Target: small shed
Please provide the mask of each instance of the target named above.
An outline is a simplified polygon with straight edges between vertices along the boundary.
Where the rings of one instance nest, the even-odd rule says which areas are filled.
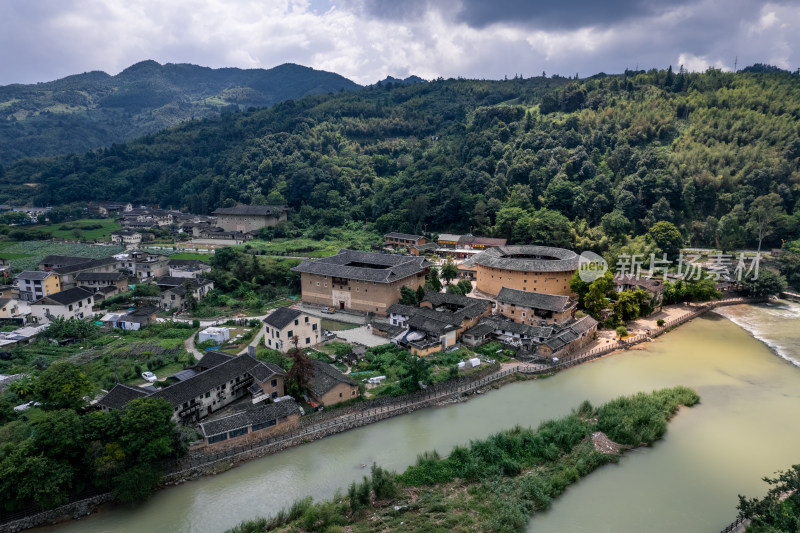
[[[230,334],[228,328],[212,327],[208,327],[198,333],[198,340],[200,344],[208,340],[212,340],[217,343],[221,344],[230,339]]]
[[[479,358],[469,358],[468,363],[469,367],[474,368],[480,366],[481,362]]]

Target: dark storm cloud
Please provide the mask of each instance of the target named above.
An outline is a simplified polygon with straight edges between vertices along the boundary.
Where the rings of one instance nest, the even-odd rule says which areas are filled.
[[[442,3],[425,0],[348,0],[345,5],[375,17],[404,21],[420,17],[430,10],[440,11],[444,16],[451,15],[457,20],[475,28],[482,28],[495,23],[499,23],[552,30],[614,25],[636,18],[655,16],[693,1],[691,0],[533,0],[460,0],[460,2]]]

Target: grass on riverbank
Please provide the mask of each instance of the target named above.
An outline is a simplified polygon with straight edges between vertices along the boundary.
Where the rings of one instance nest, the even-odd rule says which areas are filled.
[[[596,409],[587,401],[570,415],[555,421],[544,421],[535,431],[518,427],[492,435],[485,440],[473,441],[467,446],[456,446],[444,460],[435,451],[418,456],[418,461],[399,476],[373,465],[371,476],[351,485],[345,495],[337,493],[332,500],[315,503],[309,498],[301,500],[270,518],[247,521],[228,531],[232,533],[258,533],[268,531],[346,531],[358,532],[399,530],[415,532],[460,531],[518,532],[526,529],[531,515],[544,510],[571,484],[603,465],[618,460],[617,450],[651,444],[663,436],[669,419],[681,405],[690,406],[699,402],[699,396],[691,388],[677,387],[616,399]],[[606,447],[595,444],[600,431],[616,442]]]

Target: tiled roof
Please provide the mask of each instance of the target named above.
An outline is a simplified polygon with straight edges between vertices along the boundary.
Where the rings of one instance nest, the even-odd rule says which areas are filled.
[[[194,378],[169,386],[152,395],[154,397],[162,397],[170,402],[173,406],[177,406],[196,398],[222,384],[246,373],[249,374],[258,373],[263,376],[262,367],[266,367],[265,363],[258,361],[246,354],[238,356],[197,374]],[[269,375],[279,374],[272,368],[267,366]],[[285,374],[280,370],[280,375]]]
[[[440,242],[444,241],[453,242],[458,242],[462,236],[463,235],[451,234],[439,234],[437,241]]]
[[[34,270],[29,271],[23,271],[14,278],[20,280],[43,281],[52,274],[51,272]]]
[[[421,235],[405,234],[406,233],[391,232],[386,234],[384,238],[395,239],[403,239],[415,241],[425,238]]]
[[[568,327],[579,334],[585,333],[598,325],[598,322],[592,317],[587,315],[579,319]]]
[[[208,369],[233,359],[235,356],[223,352],[213,351],[206,351],[195,366],[198,367]]]
[[[332,276],[349,279],[379,283],[389,283],[422,273],[431,263],[422,257],[362,252],[343,249],[336,255],[315,260],[304,260],[291,270],[303,273]]]
[[[476,337],[483,337],[488,334],[494,331],[495,327],[493,323],[485,322],[483,321],[463,333],[463,335],[468,335]]]
[[[236,205],[238,206],[227,208],[217,208],[212,214],[216,216],[223,215],[261,216],[275,216],[280,214],[289,210],[288,206],[280,206],[268,205],[264,206],[256,205]]]
[[[539,246],[506,246],[490,248],[479,254],[473,259],[473,263],[492,268],[528,272],[560,272],[577,270],[579,257],[574,251],[558,248]]]
[[[121,384],[116,384],[108,393],[105,397],[98,401],[98,405],[113,409],[121,409],[129,402],[135,399],[149,396],[149,392],[138,387]]]
[[[128,277],[126,275],[119,272],[111,272],[107,273],[101,272],[80,272],[75,278],[76,281],[119,281]]]
[[[525,291],[503,287],[495,299],[500,303],[536,309],[540,309],[557,312],[562,312],[576,305],[575,301],[566,296]]]
[[[331,390],[337,385],[341,383],[352,386],[357,386],[357,383],[351,378],[345,375],[329,364],[315,359],[311,359],[314,369],[314,373],[310,383],[310,387],[313,394],[319,398]]]
[[[433,315],[428,313],[416,313],[409,318],[408,325],[412,329],[424,332],[434,336],[438,337],[450,331],[456,330],[460,324],[460,320],[454,324],[452,319],[453,317],[452,313],[433,311]],[[428,311],[423,308],[418,311]],[[449,316],[434,316],[436,315],[451,315]]]
[[[53,268],[52,271],[61,274],[68,274],[92,269],[108,265],[116,264],[119,262],[111,256],[109,258],[88,260],[83,263],[74,264],[61,267]]]
[[[474,242],[473,240],[472,245],[495,246],[501,247],[507,245],[507,239],[499,238],[479,237],[475,237]]]
[[[663,286],[662,282],[656,279],[650,279],[643,277],[631,275],[616,275],[614,278],[615,285],[629,285],[644,289],[653,293],[657,293],[663,291]]]
[[[83,263],[91,260],[90,258],[82,257],[71,256],[53,255],[48,255],[38,263],[41,264],[67,266],[75,264]]]
[[[92,292],[80,287],[76,287],[74,288],[48,295],[33,303],[30,305],[50,305],[54,304],[63,305],[69,305],[92,296]]]
[[[403,304],[395,303],[388,307],[386,311],[386,315],[392,314],[396,314],[404,316],[409,316],[415,312],[419,308]]]
[[[226,416],[218,419],[199,424],[201,433],[206,437],[216,435],[230,431],[247,427],[279,419],[295,413],[299,413],[298,405],[292,400],[286,400],[282,401],[265,404],[261,403],[257,407]]]
[[[264,319],[264,323],[281,330],[288,325],[302,314],[301,311],[287,307],[281,307],[274,311]]]
[[[547,326],[535,326],[523,324],[505,320],[499,317],[489,317],[481,321],[481,323],[490,323],[495,326],[495,330],[499,330],[519,334],[524,336],[540,338],[547,338],[553,335],[554,328]]]

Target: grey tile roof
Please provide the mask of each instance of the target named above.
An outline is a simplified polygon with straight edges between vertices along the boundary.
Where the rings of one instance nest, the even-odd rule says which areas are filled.
[[[217,208],[212,214],[216,216],[223,215],[263,216],[275,216],[280,214],[289,210],[288,206],[282,206],[268,205],[264,206],[256,205],[239,205],[229,208]]]
[[[462,235],[454,234],[450,234],[442,233],[444,234],[439,234],[437,241],[439,242],[444,241],[453,242],[457,242],[461,239]]]
[[[75,264],[83,263],[91,260],[91,258],[72,256],[52,255],[48,255],[39,262],[40,265],[54,265],[67,266]]]
[[[341,383],[352,386],[359,385],[351,378],[343,374],[339,370],[327,363],[315,359],[311,359],[314,369],[314,373],[310,383],[310,388],[314,396],[321,397],[332,389],[337,385]]]
[[[121,409],[129,402],[135,399],[150,396],[149,392],[138,387],[121,384],[116,384],[108,393],[105,397],[98,401],[98,405],[112,409]]]
[[[566,296],[556,295],[519,290],[503,287],[495,299],[501,303],[530,308],[558,312],[562,312],[576,305],[575,301]]]
[[[394,232],[392,232],[385,234],[384,238],[395,239],[403,239],[415,241],[419,240],[424,238],[424,236]]]
[[[522,335],[527,337],[538,338],[548,338],[553,335],[554,328],[547,326],[535,326],[523,324],[505,320],[499,316],[494,316],[482,320],[481,323],[490,323],[495,326],[495,330],[499,330]]]
[[[495,246],[499,247],[507,245],[507,239],[501,238],[476,237],[472,243],[473,246],[477,245],[490,246]]]
[[[231,359],[202,372],[189,380],[183,381],[162,389],[151,396],[156,397],[161,397],[167,400],[174,406],[178,406],[200,396],[222,384],[245,374],[252,374],[252,372],[259,372],[264,363],[256,360],[246,354],[231,358]],[[270,375],[276,374],[271,368]]]
[[[494,331],[495,327],[493,323],[483,322],[483,321],[463,333],[463,335],[467,335],[477,337],[483,337]]]
[[[174,378],[179,381],[184,381],[192,378],[197,375],[197,371],[190,369],[186,369],[175,373],[168,377]]]
[[[119,272],[80,272],[75,278],[76,281],[119,281],[127,278],[126,275]]]
[[[67,274],[84,271],[109,265],[114,265],[120,262],[112,257],[103,259],[89,260],[83,263],[74,264],[61,267],[53,268],[52,271],[61,274]]]
[[[585,333],[598,325],[598,322],[592,317],[587,315],[579,319],[573,323],[569,326],[572,330],[579,334]]]
[[[459,320],[457,325],[447,319],[452,317],[444,317],[432,316],[420,313],[410,317],[408,321],[408,325],[411,329],[421,331],[431,335],[437,338],[446,333],[457,329],[460,324]],[[433,311],[438,315],[450,315],[450,313],[438,312]]]
[[[277,309],[274,311],[264,319],[264,323],[280,330],[290,324],[302,314],[301,311],[287,307],[283,307]]]
[[[429,302],[436,308],[443,307],[449,311],[453,312],[459,319],[470,318],[475,318],[485,313],[489,310],[491,303],[489,300],[477,299],[455,294],[439,293],[428,291],[423,298],[423,302]]]
[[[405,316],[409,316],[415,312],[419,308],[403,304],[395,303],[388,307],[386,311],[386,315],[395,314]]]
[[[614,284],[618,286],[623,286],[627,285],[641,288],[656,294],[663,291],[663,285],[661,281],[656,279],[648,279],[644,277],[631,275],[616,275],[614,278]]]
[[[235,356],[223,352],[213,351],[206,351],[200,360],[194,367],[199,368],[208,369],[223,363],[235,357]]]
[[[43,281],[53,273],[46,271],[42,271],[34,270],[32,271],[23,271],[15,277],[15,279],[22,280],[39,281]]]
[[[579,259],[577,254],[570,250],[558,248],[539,246],[505,246],[487,249],[473,258],[475,264],[493,268],[527,272],[557,272],[572,271],[577,269]]]
[[[73,288],[46,296],[30,305],[51,305],[55,304],[62,305],[67,305],[92,297],[93,293],[92,292],[80,287]]]
[[[299,407],[293,400],[284,400],[283,401],[264,404],[260,404],[257,407],[226,416],[218,419],[205,422],[200,424],[200,430],[203,435],[207,437],[239,429],[246,428],[250,426],[280,419],[295,413],[299,413]]]
[[[389,283],[421,273],[432,264],[423,257],[363,252],[342,249],[336,255],[315,260],[304,260],[297,266],[292,269],[293,271],[379,283]]]

